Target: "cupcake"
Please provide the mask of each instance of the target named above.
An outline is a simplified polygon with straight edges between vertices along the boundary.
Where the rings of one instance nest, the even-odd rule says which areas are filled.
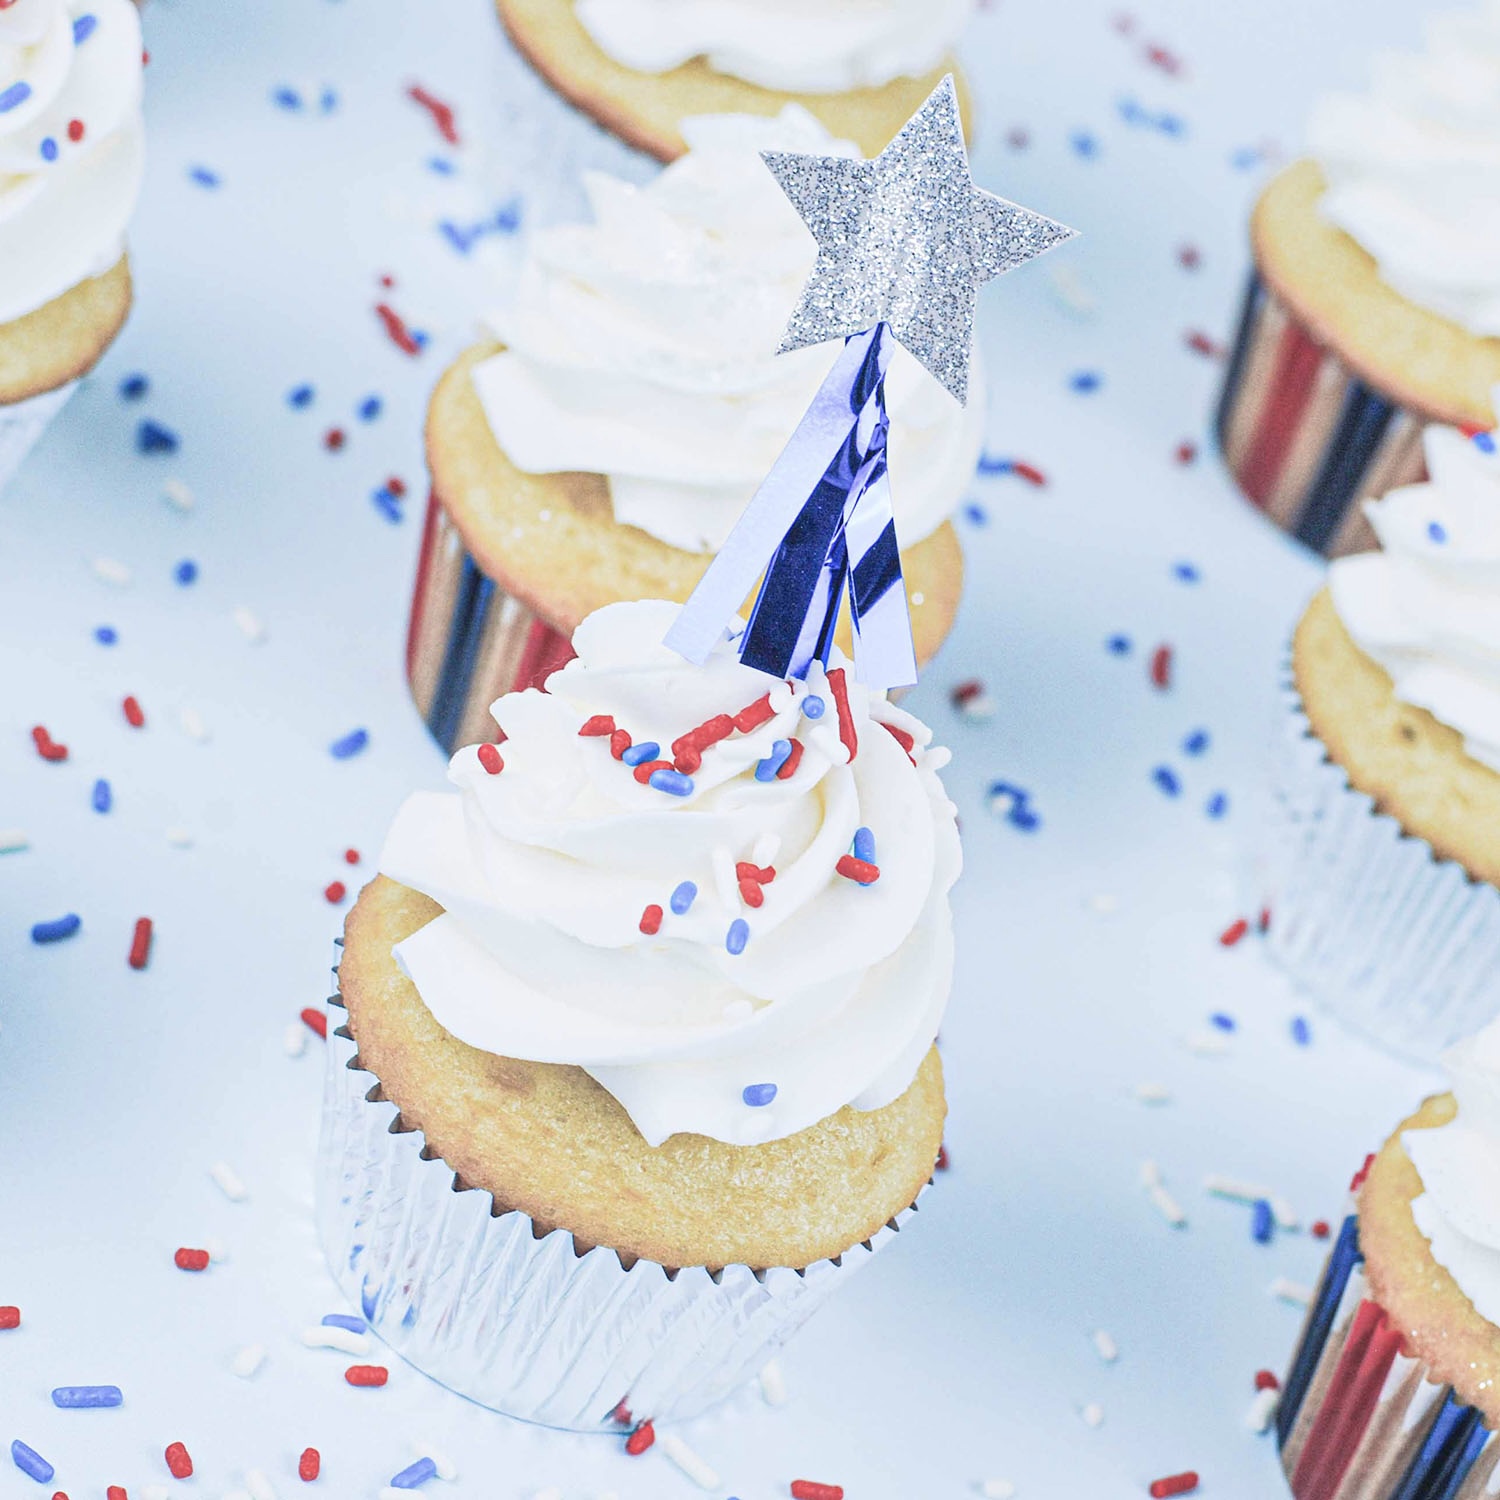
[[[595,222],[538,232],[530,246],[511,307],[493,318],[495,336],[469,349],[442,377],[431,400],[426,431],[431,492],[408,633],[407,670],[416,704],[438,742],[448,751],[487,737],[490,705],[499,694],[537,682],[569,654],[569,637],[582,618],[606,603],[639,598],[686,599],[787,442],[829,370],[826,347],[774,354],[816,258],[815,242],[759,157],[759,150],[843,151],[805,110],[789,105],[775,121],[733,115],[688,121],[694,150],[641,188],[597,174],[587,180]],[[977,362],[964,409],[903,349],[897,348],[888,378],[891,484],[918,662],[929,660],[952,627],[962,583],[962,554],[949,518],[974,473],[983,439],[984,397]]]
[[[1430,22],[1425,53],[1381,57],[1368,95],[1331,97],[1313,114],[1309,156],[1272,180],[1253,211],[1251,230],[1254,264],[1218,413],[1218,436],[1229,467],[1244,493],[1282,527],[1316,550],[1332,556],[1375,546],[1357,502],[1422,476],[1421,431],[1431,422],[1476,430],[1495,426],[1491,389],[1500,379],[1500,218],[1490,208],[1500,187],[1500,6],[1492,3]]]
[[[892,1238],[933,1172],[946,1111],[935,1041],[950,986],[953,952],[949,891],[961,865],[954,813],[935,771],[948,760],[918,721],[853,681],[839,652],[794,683],[743,666],[728,639],[698,668],[661,645],[678,606],[638,600],[594,612],[574,632],[575,657],[538,689],[505,695],[493,707],[499,735],[452,757],[453,794],[417,793],[399,811],[373,881],[348,916],[334,1007],[320,1179],[320,1234],[335,1276],[381,1337],[433,1378],[494,1409],[553,1426],[597,1430],[625,1410],[637,1419],[686,1417],[733,1391],[851,1271]]]
[[[0,483],[11,474],[82,375],[94,366],[121,328],[131,306],[131,279],[123,241],[139,191],[144,164],[141,107],[142,41],[136,8],[126,0],[12,0],[0,8]]]
[[[690,148],[685,122],[696,115],[734,113],[774,116],[790,101],[806,107],[838,137],[853,140],[867,157],[877,155],[948,72],[956,73],[967,117],[967,93],[952,51],[974,8],[974,0],[684,0],[497,0],[500,17],[518,50],[559,94],[631,145],[669,162]]]
[[[1271,946],[1293,974],[1342,1019],[1388,1045],[1426,1060],[1500,1014],[1500,686],[1500,459],[1491,440],[1433,426],[1423,436],[1429,481],[1399,489],[1364,508],[1383,549],[1338,559],[1294,634],[1287,720],[1277,772]]]
[[[1500,1448],[1493,1435],[1500,1416],[1500,1034],[1493,1025],[1448,1055],[1454,1092],[1429,1099],[1404,1123],[1356,1178],[1357,1206],[1343,1226],[1314,1299],[1282,1390],[1275,1430],[1294,1500],[1418,1500],[1477,1500],[1495,1495]]]

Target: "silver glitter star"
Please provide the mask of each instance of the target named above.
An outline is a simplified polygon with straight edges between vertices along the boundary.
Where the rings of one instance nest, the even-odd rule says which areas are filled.
[[[952,75],[946,77],[883,152],[872,161],[782,152],[763,152],[764,161],[817,240],[819,256],[781,344],[781,353],[861,332],[885,320],[897,338],[962,404],[966,403],[978,287],[1075,236],[1075,230],[975,187],[970,171]]]

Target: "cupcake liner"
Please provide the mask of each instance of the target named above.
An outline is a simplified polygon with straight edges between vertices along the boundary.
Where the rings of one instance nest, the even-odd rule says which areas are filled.
[[[1406,832],[1396,818],[1377,811],[1372,797],[1354,789],[1312,730],[1288,670],[1283,687],[1284,714],[1273,757],[1266,834],[1266,864],[1270,882],[1268,948],[1291,976],[1342,1022],[1400,1054],[1431,1064],[1445,1048],[1500,1015],[1500,892],[1451,860],[1439,858],[1429,843]]]
[[[1319,342],[1252,270],[1217,411],[1216,432],[1227,464],[1244,494],[1283,529],[1314,550],[1329,556],[1374,549],[1377,543],[1359,502],[1427,477],[1420,435],[1430,418],[1400,404],[1364,380],[1331,349]]]
[[[0,488],[8,482],[51,421],[66,403],[77,387],[76,380],[55,389],[16,403],[0,404]]]
[[[680,1420],[701,1412],[743,1386],[830,1294],[896,1234],[915,1207],[905,1210],[870,1240],[806,1269],[670,1269],[642,1260],[625,1269],[613,1249],[580,1247],[565,1230],[542,1232],[520,1211],[496,1212],[490,1192],[466,1186],[382,1095],[377,1078],[361,1069],[340,998],[331,998],[318,1194],[319,1238],[336,1281],[382,1339],[424,1373],[477,1403],[518,1418],[568,1430],[621,1431],[614,1412],[623,1405],[636,1419]]]
[[[573,657],[570,633],[558,629],[486,576],[466,548],[459,530],[434,492],[429,498],[408,631],[406,675],[417,707],[434,738],[450,754],[460,747],[493,738],[495,726],[488,709],[503,694],[541,684],[547,675]]]
[[[1450,1386],[1434,1377],[1425,1363],[1403,1352],[1403,1335],[1366,1289],[1355,1215],[1344,1221],[1310,1308],[1283,1386],[1276,1427],[1280,1457],[1294,1500],[1494,1500],[1492,1480],[1500,1452],[1478,1409],[1461,1401]]]

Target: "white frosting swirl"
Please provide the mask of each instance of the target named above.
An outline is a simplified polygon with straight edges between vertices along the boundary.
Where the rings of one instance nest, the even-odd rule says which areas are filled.
[[[1458,1106],[1456,1118],[1439,1128],[1407,1131],[1401,1140],[1421,1179],[1424,1191],[1412,1204],[1415,1221],[1430,1243],[1435,1260],[1446,1268],[1482,1317],[1500,1326],[1500,1023],[1492,1023],[1480,1033],[1450,1049],[1444,1058]]]
[[[973,0],[577,0],[576,15],[598,46],[614,60],[636,71],[659,74],[701,55],[713,70],[771,89],[812,93],[834,93],[862,87],[878,87],[900,77],[924,75],[938,65],[956,43],[973,9]]]
[[[678,606],[649,600],[611,605],[586,618],[572,637],[578,658],[548,679],[548,690],[509,694],[495,704],[504,770],[488,774],[475,746],[457,752],[448,773],[460,794],[417,793],[401,808],[380,859],[382,873],[432,896],[445,912],[394,950],[436,1020],[464,1042],[498,1055],[582,1066],[618,1099],[651,1145],[684,1131],[742,1144],[783,1138],[848,1106],[879,1108],[905,1091],[936,1035],[950,987],[953,951],[949,890],[961,867],[954,812],[935,771],[949,759],[919,722],[852,681],[846,689],[858,746],[851,762],[841,742],[835,694],[816,665],[806,684],[779,682],[742,665],[726,642],[702,668],[688,665],[661,643]],[[673,740],[719,714],[736,715],[768,695],[773,718],[705,749],[686,797],[641,784],[602,737],[579,735],[585,720],[607,714],[640,745],[654,739],[671,761]],[[835,871],[862,826],[873,832],[879,879],[865,886]],[[757,779],[756,765],[793,737],[805,748],[790,778]],[[743,899],[735,866],[744,861],[775,869],[758,908]],[[690,907],[679,914],[671,898],[684,881],[697,887]],[[775,1085],[770,1104],[749,1103],[745,1089]],[[663,910],[658,933],[641,930],[649,906]],[[733,923],[748,927],[743,952],[730,952]],[[910,755],[881,724],[893,724],[915,741]],[[827,707],[817,720],[802,711],[811,694]]]
[[[0,11],[0,321],[11,321],[37,309],[79,283],[110,268],[123,254],[125,229],[139,193],[143,168],[143,127],[141,111],[142,43],[138,15],[131,0],[15,0]]]
[[[1419,55],[1388,53],[1377,58],[1371,91],[1363,95],[1335,95],[1322,102],[1313,114],[1308,140],[1330,186],[1320,205],[1323,215],[1358,241],[1376,259],[1382,279],[1408,299],[1455,322],[1477,336],[1500,335],[1500,0],[1430,20],[1426,30],[1426,50]]]
[[[491,320],[508,349],[474,368],[474,384],[496,438],[512,462],[527,473],[582,471],[607,475],[616,518],[685,551],[716,552],[789,439],[833,362],[828,346],[775,355],[816,256],[815,241],[758,156],[761,149],[858,154],[796,105],[777,119],[716,115],[683,122],[692,151],[641,188],[597,173],[586,176],[594,223],[538,232],[529,248],[512,306]],[[983,441],[984,391],[977,360],[968,408],[961,408],[905,350],[897,348],[887,381],[891,489],[900,540],[908,546],[934,531],[955,508],[974,472]]]
[[[1340,558],[1331,565],[1329,583],[1335,609],[1354,642],[1390,674],[1397,699],[1427,710],[1462,735],[1468,755],[1500,772],[1500,454],[1487,452],[1455,429],[1432,426],[1423,434],[1429,481],[1400,488],[1364,507],[1384,549]]]

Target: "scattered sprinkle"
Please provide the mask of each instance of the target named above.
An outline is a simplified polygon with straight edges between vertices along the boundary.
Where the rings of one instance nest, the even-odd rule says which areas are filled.
[[[14,1439],[11,1445],[11,1456],[16,1467],[38,1482],[45,1483],[53,1479],[55,1472],[54,1467],[31,1447],[19,1439]]]
[[[62,1386],[52,1390],[51,1399],[56,1407],[64,1409],[90,1409],[118,1407],[123,1404],[123,1394],[119,1386],[107,1385],[89,1386]]]
[[[719,1488],[719,1475],[681,1439],[671,1434],[660,1436],[659,1441],[663,1452],[684,1475],[706,1491]],[[836,1495],[830,1496],[828,1500],[841,1500],[842,1490]]]
[[[625,1443],[625,1452],[631,1456],[639,1456],[653,1446],[656,1440],[656,1436],[652,1422],[648,1420],[639,1424],[628,1436]]]
[[[1246,1413],[1245,1426],[1252,1432],[1263,1433],[1268,1430],[1276,1414],[1280,1400],[1280,1391],[1274,1387],[1266,1387],[1258,1389]]]
[[[53,740],[48,730],[43,725],[35,725],[31,731],[31,738],[41,758],[51,763],[59,763],[68,759],[68,747]]]
[[[59,918],[34,924],[31,929],[31,938],[34,944],[48,944],[68,939],[78,932],[81,926],[81,919],[77,914],[69,913]]]
[[[167,454],[176,452],[180,446],[180,439],[174,431],[153,419],[145,418],[137,426],[135,439],[137,451],[144,455]]]
[[[1072,391],[1079,394],[1090,394],[1096,391],[1102,386],[1103,378],[1097,372],[1083,371],[1070,376],[1069,386]]]
[[[1300,1015],[1293,1018],[1290,1024],[1290,1031],[1293,1041],[1300,1046],[1308,1046],[1311,1041],[1311,1029],[1308,1020]]]
[[[391,1488],[398,1490],[408,1490],[417,1488],[438,1474],[437,1466],[431,1458],[425,1456],[418,1459],[394,1476],[390,1481]]]
[[[21,1317],[20,1309],[12,1305],[0,1306],[0,1331],[7,1331],[15,1329],[20,1325]]]
[[[450,145],[460,145],[460,138],[457,130],[455,113],[452,107],[418,84],[411,84],[406,91],[406,96],[429,113],[440,135]]]
[[[1107,639],[1106,646],[1110,653],[1119,656],[1129,655],[1132,649],[1132,642],[1128,636],[1121,634],[1116,634]]]
[[[653,936],[659,933],[663,921],[664,915],[662,907],[656,904],[650,904],[644,910],[638,924],[640,932],[648,936]]]
[[[99,778],[94,783],[91,794],[91,804],[96,813],[105,814],[109,812],[113,804],[112,790],[107,779]]]
[[[380,1365],[352,1365],[345,1372],[345,1379],[348,1384],[356,1387],[375,1388],[382,1387],[387,1383],[389,1376],[388,1368]]]
[[[761,1083],[746,1086],[742,1091],[742,1098],[745,1105],[756,1108],[770,1105],[777,1096],[778,1090],[774,1083]]]
[[[132,728],[143,728],[145,723],[145,716],[142,708],[137,698],[133,695],[127,695],[122,701],[122,711],[127,722]]]
[[[335,879],[325,887],[323,893],[325,900],[330,904],[336,905],[342,902],[348,893],[345,883]]]
[[[1197,729],[1186,736],[1182,744],[1183,752],[1190,756],[1200,756],[1206,752],[1211,743],[1208,731],[1203,729]]]
[[[264,1345],[254,1344],[242,1348],[234,1356],[230,1364],[231,1372],[240,1379],[249,1380],[259,1372],[267,1357],[267,1351]]]
[[[768,1405],[779,1406],[785,1403],[788,1398],[788,1392],[783,1371],[778,1361],[773,1358],[759,1372],[759,1386],[763,1398]]]
[[[24,831],[17,829],[0,829],[0,854],[22,852],[30,847],[29,837]]]
[[[1084,1423],[1091,1428],[1097,1429],[1104,1422],[1104,1412],[1102,1406],[1095,1401],[1082,1407],[1079,1414]]]
[[[129,967],[138,971],[144,970],[149,962],[153,940],[154,928],[150,917],[140,917],[134,924],[131,943],[127,957]]]
[[[677,915],[684,915],[689,911],[698,893],[698,889],[695,883],[691,881],[683,881],[673,890],[669,903],[671,911]]]
[[[129,401],[137,400],[144,396],[149,391],[149,382],[147,376],[142,373],[136,372],[127,375],[121,379],[118,388],[118,393],[122,399]]]
[[[356,1357],[366,1356],[370,1352],[371,1342],[369,1336],[362,1332],[356,1332],[341,1326],[319,1324],[304,1330],[301,1336],[303,1345],[310,1348],[325,1348]]]
[[[201,1272],[207,1269],[211,1258],[208,1249],[181,1247],[174,1253],[174,1262],[178,1269],[191,1272]]]
[[[178,1479],[190,1477],[194,1471],[192,1460],[184,1444],[180,1441],[171,1443],[166,1449],[164,1456],[169,1471],[173,1477]]]
[[[816,694],[808,694],[800,701],[800,712],[807,718],[815,721],[822,718],[827,709],[824,699]]]
[[[1150,660],[1149,675],[1152,685],[1159,690],[1168,690],[1172,684],[1173,650],[1170,645],[1164,644],[1157,647]]]
[[[369,744],[369,732],[363,728],[356,728],[329,745],[330,754],[336,759],[348,759],[362,752]]]
[[[210,1169],[210,1177],[231,1202],[242,1202],[248,1198],[248,1190],[239,1175],[225,1162],[221,1160],[214,1163]]]
[[[264,625],[254,613],[246,607],[240,605],[232,612],[235,622],[250,644],[259,644],[266,639],[266,631]]]
[[[496,744],[486,742],[480,744],[477,751],[477,757],[482,768],[491,776],[498,775],[504,770],[504,761]]]
[[[1206,816],[1216,820],[1223,817],[1228,809],[1228,796],[1222,792],[1216,792],[1210,796],[1205,806]]]
[[[91,568],[96,578],[103,582],[116,587],[126,587],[131,583],[132,577],[130,569],[124,564],[112,558],[102,556],[92,559]]]
[[[1166,795],[1175,798],[1181,794],[1181,784],[1179,778],[1171,768],[1164,765],[1160,765],[1152,769],[1152,779],[1156,786]]]
[[[113,626],[101,625],[94,630],[95,638],[101,645],[112,646],[118,642],[118,633]]]
[[[302,384],[289,391],[286,398],[288,404],[295,409],[304,409],[311,404],[315,396],[314,388],[307,384]]]
[[[221,178],[218,173],[205,166],[195,165],[189,169],[189,178],[196,184],[208,189],[217,189],[221,184]]]
[[[1116,1362],[1119,1356],[1119,1351],[1116,1342],[1108,1332],[1102,1329],[1096,1329],[1090,1337],[1100,1360],[1107,1364]]]
[[[1267,1189],[1257,1184],[1219,1174],[1211,1173],[1204,1177],[1204,1189],[1213,1196],[1252,1205],[1259,1200],[1267,1199],[1271,1196]]]
[[[301,1010],[300,1017],[305,1026],[322,1038],[326,1039],[327,1031],[327,1022],[325,1014],[320,1010],[310,1007]]]
[[[210,737],[210,732],[200,713],[192,706],[185,706],[179,710],[179,722],[183,730],[191,738],[201,743],[206,743]]]
[[[1153,1082],[1145,1082],[1137,1085],[1134,1092],[1137,1100],[1143,1104],[1154,1105],[1159,1105],[1171,1102],[1173,1096],[1166,1085]]]
[[[1166,1500],[1166,1498],[1190,1493],[1196,1490],[1199,1484],[1199,1475],[1194,1471],[1185,1471],[1178,1474],[1164,1477],[1151,1482],[1148,1491],[1153,1500]]]
[[[1237,1029],[1237,1023],[1232,1015],[1222,1012],[1211,1013],[1210,1020],[1211,1024],[1217,1029],[1228,1033],[1234,1033]]]
[[[736,956],[743,953],[748,941],[749,933],[748,923],[742,918],[736,918],[730,925],[726,934],[725,945],[728,952]]]
[[[1252,1205],[1251,1236],[1256,1243],[1267,1244],[1271,1241],[1274,1230],[1274,1220],[1271,1203],[1266,1198],[1260,1198]]]
[[[1268,1289],[1270,1297],[1301,1307],[1309,1306],[1313,1297],[1312,1289],[1282,1276],[1278,1276],[1271,1283]]]

